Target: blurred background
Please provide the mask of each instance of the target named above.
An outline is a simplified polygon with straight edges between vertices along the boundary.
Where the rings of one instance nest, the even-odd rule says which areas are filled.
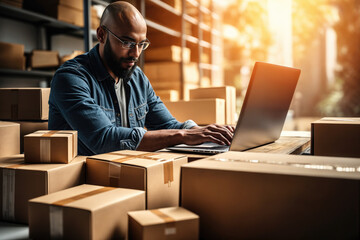
[[[360,116],[360,30],[360,0],[127,0],[132,4],[144,15],[148,26],[148,37],[152,44],[142,55],[140,65],[148,76],[156,92],[174,90],[176,94],[175,101],[181,99],[189,100],[189,89],[227,85],[236,87],[236,112],[239,114],[253,67],[255,61],[262,61],[300,68],[302,72],[291,106],[285,128],[292,130],[309,130],[310,122],[325,116]],[[99,25],[99,19],[105,6],[113,1],[91,0],[75,0],[70,2],[61,0],[0,0],[0,40],[3,52],[11,46],[19,50],[21,58],[26,58],[20,66],[4,66],[15,56],[15,52],[0,57],[0,87],[49,87],[54,70],[66,60],[87,51],[97,43],[95,30]],[[53,65],[48,64],[54,55],[55,57]],[[35,60],[40,60],[39,64],[35,65]]]
[[[292,117],[303,121],[293,122],[286,127],[302,130],[306,129],[309,121],[325,116],[360,116],[360,69],[358,65],[360,58],[360,1],[354,0],[230,0],[226,1],[218,1],[223,7],[224,67],[224,78],[226,84],[236,86],[238,111],[244,96],[254,61],[265,61],[300,68],[302,71],[291,107],[292,111]]]

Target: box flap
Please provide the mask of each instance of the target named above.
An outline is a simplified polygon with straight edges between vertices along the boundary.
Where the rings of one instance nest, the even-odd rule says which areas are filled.
[[[85,184],[54,193],[36,198],[30,200],[30,202],[35,203],[39,203],[78,208],[90,211],[95,211],[99,209],[127,199],[132,197],[145,194],[144,191],[130,189],[120,188],[105,187]]]
[[[234,171],[275,174],[292,175],[331,178],[340,178],[360,180],[360,163],[358,159],[354,158],[327,157],[311,156],[286,155],[278,154],[253,153],[229,151],[229,152],[217,155],[183,165],[184,168],[201,168],[217,170]]]

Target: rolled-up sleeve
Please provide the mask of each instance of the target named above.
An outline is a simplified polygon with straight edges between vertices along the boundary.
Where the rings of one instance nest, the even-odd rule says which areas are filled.
[[[88,82],[89,77],[86,72],[82,72],[71,68],[64,71],[58,71],[55,75],[51,83],[51,90],[49,103],[50,107],[49,122],[49,129],[52,128],[53,130],[70,128],[78,131],[79,143],[79,154],[84,155],[90,155],[108,152],[125,149],[135,150],[138,146],[147,130],[140,127],[131,128],[119,127],[113,124],[107,115],[103,107],[96,103],[92,95],[97,92],[93,89],[95,86]]]

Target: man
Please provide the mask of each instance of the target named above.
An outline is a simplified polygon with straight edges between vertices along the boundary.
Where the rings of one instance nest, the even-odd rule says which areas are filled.
[[[51,83],[51,92],[49,102],[49,130],[72,129],[78,131],[79,155],[91,155],[125,149],[153,151],[181,143],[190,144],[199,144],[205,142],[211,142],[230,145],[233,133],[233,127],[212,125],[204,127],[199,127],[191,120],[181,123],[174,119],[162,102],[156,95],[145,75],[136,64],[141,52],[147,48],[150,44],[146,37],[147,27],[144,19],[137,9],[127,2],[115,2],[108,5],[104,12],[97,30],[97,36],[99,43],[87,53],[68,61],[57,70]]]

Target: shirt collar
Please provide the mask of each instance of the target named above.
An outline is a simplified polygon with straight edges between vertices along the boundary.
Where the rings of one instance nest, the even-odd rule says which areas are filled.
[[[99,52],[99,44],[98,44],[90,50],[89,53],[90,62],[92,69],[93,70],[97,80],[100,81],[102,81],[110,77],[111,79],[111,77],[104,65],[100,57]]]

